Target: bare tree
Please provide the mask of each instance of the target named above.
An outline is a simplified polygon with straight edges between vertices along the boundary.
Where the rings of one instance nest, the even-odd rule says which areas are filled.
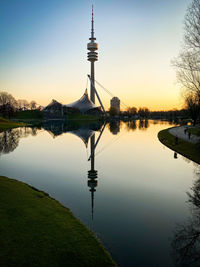
[[[37,105],[36,100],[35,102],[34,100],[30,102],[30,109],[32,110],[36,109],[36,103]]]
[[[27,110],[28,109],[30,105],[27,100],[23,99],[18,99],[17,101],[18,105],[18,109],[25,110]]]
[[[138,116],[139,114],[140,118],[144,118],[147,119],[149,117],[149,113],[150,113],[149,109],[145,107],[141,108],[141,106],[138,110]]]
[[[188,8],[185,16],[184,25],[184,45],[182,51],[176,59],[172,61],[172,65],[176,68],[177,78],[178,82],[180,83],[182,88],[184,92],[183,95],[187,109],[188,109],[195,124],[198,116],[200,115],[199,111],[200,105],[200,0],[192,0],[192,1]]]
[[[198,118],[200,114],[200,99],[198,95],[193,92],[189,92],[185,97],[185,103],[187,110],[188,110],[193,121],[193,125],[195,126]]]
[[[2,91],[1,93],[0,91],[0,105],[2,106],[8,104],[14,107],[16,106],[16,101],[14,97],[10,94],[9,94],[6,92]]]
[[[8,116],[10,118],[11,116],[14,112],[17,105],[17,103],[15,99],[12,95],[7,93],[8,92],[0,92],[0,113],[4,116]]]
[[[137,108],[135,107],[128,107],[127,110],[128,115],[129,115],[133,116],[137,114]]]
[[[196,54],[197,53],[200,51],[200,0],[193,0],[189,7],[188,7],[184,22],[184,27],[185,33],[184,37],[186,49]]]
[[[196,93],[200,98],[200,65],[198,61],[198,57],[197,55],[193,55],[189,52],[182,52],[177,59],[175,59],[172,63],[176,69],[177,71],[177,79],[178,81],[181,85],[184,90]]]

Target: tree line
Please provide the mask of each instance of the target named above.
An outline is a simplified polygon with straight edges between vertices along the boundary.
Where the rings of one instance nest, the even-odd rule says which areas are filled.
[[[117,115],[120,117],[126,117],[136,119],[165,119],[169,120],[184,119],[188,119],[190,118],[190,114],[188,110],[185,108],[178,110],[176,109],[164,111],[152,111],[150,110],[146,107],[141,108],[141,107],[137,109],[136,107],[129,107],[124,111],[122,111],[118,114],[116,110],[112,108],[112,109],[109,110],[109,112],[111,116],[115,116]]]
[[[5,117],[9,117],[9,118],[17,111],[31,110],[35,110],[37,109],[41,110],[41,106],[36,103],[37,102],[33,100],[29,102],[28,101],[24,99],[20,99],[16,100],[12,95],[6,92],[2,91],[0,91],[0,113]]]

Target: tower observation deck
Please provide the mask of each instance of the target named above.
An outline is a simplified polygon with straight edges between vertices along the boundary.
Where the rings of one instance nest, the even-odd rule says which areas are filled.
[[[95,42],[96,38],[94,36],[94,22],[93,9],[93,5],[92,7],[92,12],[91,29],[91,37],[89,38],[90,42],[87,45],[87,49],[91,52],[88,52],[88,61],[92,62],[91,63],[91,75],[90,73],[91,81],[92,81],[90,85],[90,99],[94,104],[95,102],[95,92],[94,88],[95,84],[95,71],[94,64],[98,59],[98,53],[94,51],[98,50],[98,44]]]

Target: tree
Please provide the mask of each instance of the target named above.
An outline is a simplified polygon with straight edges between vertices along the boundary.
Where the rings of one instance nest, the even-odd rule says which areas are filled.
[[[141,108],[139,108],[138,113],[138,115],[142,118],[146,118],[146,120],[149,116],[149,112],[150,113],[149,109],[145,107]]]
[[[177,73],[177,79],[178,81],[181,85],[185,92],[192,92],[196,94],[200,99],[200,66],[199,61],[197,56],[192,54],[189,52],[182,52],[179,56],[178,58],[173,61],[173,65],[176,67]]]
[[[188,7],[184,22],[184,28],[185,32],[184,36],[185,46],[187,51],[193,52],[193,54],[197,54],[200,50],[200,0],[193,0],[189,7]]]
[[[27,100],[23,99],[18,99],[17,101],[18,105],[18,109],[21,110],[27,110],[30,106],[30,105]]]
[[[35,102],[34,100],[30,102],[30,109],[32,110],[36,109],[36,103],[37,105],[36,100]]]
[[[128,107],[127,110],[128,115],[129,115],[133,116],[137,114],[137,108],[135,107]]]
[[[185,97],[185,103],[186,107],[188,110],[193,121],[193,125],[195,126],[196,124],[196,122],[200,114],[200,104],[199,100],[200,100],[198,95],[193,92],[188,93]]]
[[[200,0],[192,0],[192,2],[189,6],[186,13],[184,21],[184,44],[181,52],[177,58],[172,61],[172,65],[176,68],[177,78],[178,82],[180,83],[182,88],[184,92],[183,96],[184,96],[185,103],[188,110],[193,118],[195,123],[197,119],[195,115],[199,114],[198,110],[198,106],[200,106]]]
[[[16,105],[17,107],[17,102],[14,97],[10,94],[9,94],[6,92],[0,92],[0,112],[1,112],[3,116],[8,116],[10,119],[10,117],[13,113],[15,109]]]
[[[9,94],[6,92],[2,91],[1,93],[0,91],[0,105],[2,106],[8,104],[14,107],[16,106],[16,101],[14,97],[10,94]]]

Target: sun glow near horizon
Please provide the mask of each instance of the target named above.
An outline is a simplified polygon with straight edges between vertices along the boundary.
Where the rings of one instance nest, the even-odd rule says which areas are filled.
[[[24,0],[19,3],[2,0],[2,8],[0,12],[1,22],[0,31],[2,38],[0,46],[0,52],[2,60],[0,64],[0,78],[1,86],[0,90],[9,92],[17,99],[34,100],[45,107],[53,98],[64,104],[72,102],[81,97],[86,87],[86,76],[90,71],[90,65],[87,59],[87,51],[86,46],[90,35],[91,1],[78,1],[72,2],[61,0],[58,5],[55,0],[41,2],[32,0],[28,3]],[[165,110],[183,107],[180,98],[180,88],[175,84],[176,78],[175,72],[170,65],[170,61],[178,54],[182,37],[182,22],[189,0],[169,0],[168,3],[157,1],[151,1],[147,3],[143,0],[138,3],[134,1],[102,1],[96,0],[94,8],[95,20],[95,36],[99,45],[99,59],[95,64],[96,79],[128,106],[142,107],[146,106],[151,110]],[[110,97],[97,86],[97,88],[107,110],[110,104]]]

